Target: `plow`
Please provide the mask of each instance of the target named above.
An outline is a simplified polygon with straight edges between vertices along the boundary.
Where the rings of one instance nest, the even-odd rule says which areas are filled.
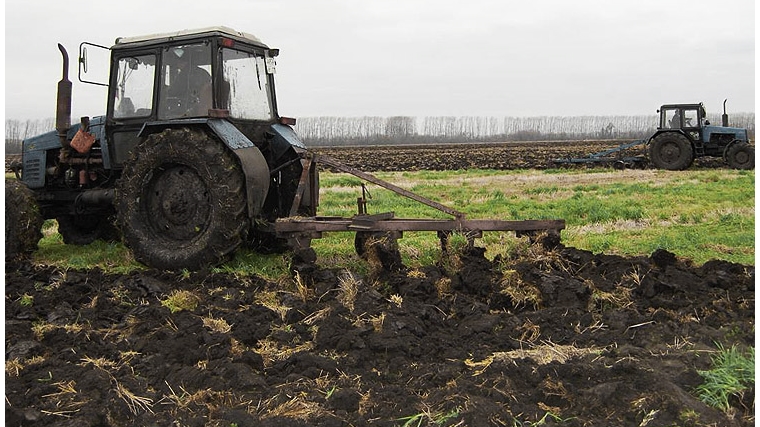
[[[403,237],[403,232],[436,232],[441,242],[441,247],[445,252],[447,239],[453,233],[459,233],[466,236],[469,244],[474,244],[474,239],[482,237],[482,233],[488,231],[512,231],[519,237],[527,236],[534,240],[541,234],[545,242],[558,241],[561,230],[565,228],[565,220],[525,220],[467,219],[464,213],[407,190],[373,175],[344,164],[328,156],[315,154],[307,163],[311,165],[322,164],[341,172],[346,173],[452,216],[451,219],[396,218],[393,212],[370,214],[367,210],[367,189],[362,183],[362,195],[357,200],[357,214],[351,217],[289,217],[280,219],[269,225],[269,230],[279,238],[285,239],[296,254],[307,260],[314,260],[310,246],[311,240],[321,238],[325,232],[355,232],[355,249],[360,256],[368,251],[367,245],[382,240],[391,251],[396,251],[395,241]],[[305,182],[302,178],[298,188],[306,188]],[[393,269],[394,265],[384,265],[389,269]],[[391,259],[399,258],[394,255]]]
[[[620,146],[594,153],[582,158],[560,158],[552,160],[555,164],[562,165],[578,164],[610,166],[616,169],[635,168],[641,168],[646,167],[648,160],[643,154],[639,155],[624,155],[625,151],[635,147],[646,145],[647,139],[640,139],[629,143],[621,144]]]

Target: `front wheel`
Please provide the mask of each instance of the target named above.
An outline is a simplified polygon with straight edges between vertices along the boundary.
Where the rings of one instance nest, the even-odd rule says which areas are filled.
[[[62,237],[65,244],[78,245],[86,245],[91,243],[98,239],[110,242],[120,240],[119,232],[115,227],[108,215],[63,215],[56,218],[58,225],[58,230]]]
[[[167,129],[160,133],[150,135],[135,148],[131,159],[125,167],[118,188],[116,201],[118,221],[126,242],[138,260],[150,266],[166,270],[197,269],[220,262],[225,256],[234,252],[245,238],[249,228],[246,206],[246,194],[244,174],[234,154],[219,141],[199,129]]]
[[[743,170],[749,170],[754,169],[754,165],[755,161],[754,156],[754,148],[746,142],[736,142],[731,144],[726,151],[725,156],[726,161],[730,167]]]
[[[683,134],[671,132],[660,134],[653,138],[649,146],[649,157],[654,166],[660,169],[673,170],[684,170],[692,165],[694,158],[693,148],[690,141]]]

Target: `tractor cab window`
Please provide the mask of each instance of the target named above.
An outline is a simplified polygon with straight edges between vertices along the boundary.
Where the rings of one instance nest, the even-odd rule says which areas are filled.
[[[681,113],[680,109],[674,108],[663,108],[661,111],[661,119],[660,128],[665,129],[670,128],[675,129],[679,129],[681,126]]]
[[[690,128],[698,127],[699,123],[697,111],[696,109],[683,109],[683,127]]]
[[[192,45],[175,46],[162,50],[162,65],[160,78],[159,119],[165,119],[205,116],[212,107],[212,95],[211,58],[210,49],[207,44],[196,44]]]
[[[221,91],[220,108],[229,109],[231,117],[236,118],[254,120],[270,120],[273,116],[272,102],[268,74],[273,71],[273,67],[268,67],[264,55],[223,48],[222,53],[223,84]]]
[[[678,108],[664,108],[661,110],[660,123],[660,129],[671,129],[694,128],[700,127],[698,111],[696,108],[690,108],[680,107]]]
[[[120,118],[146,117],[151,114],[153,101],[153,92],[156,59],[154,55],[122,57],[118,61],[118,65],[113,117]]]

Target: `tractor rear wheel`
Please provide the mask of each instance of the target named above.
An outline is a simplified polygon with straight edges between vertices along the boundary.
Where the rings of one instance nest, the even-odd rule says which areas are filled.
[[[690,141],[683,134],[672,132],[658,134],[650,143],[649,150],[649,156],[652,163],[659,169],[674,170],[684,170],[692,165],[694,158],[693,148]]]
[[[116,203],[118,220],[126,244],[133,252],[137,260],[153,267],[167,270],[198,269],[219,262],[237,249],[246,237],[249,227],[247,215],[245,179],[240,164],[231,151],[220,141],[200,129],[169,129],[150,135],[135,148],[130,162],[125,166],[117,191]]]
[[[42,237],[41,229],[43,222],[38,206],[31,190],[19,180],[13,179],[5,179],[5,254],[6,260],[29,254],[37,249],[38,242]]]
[[[725,159],[729,166],[736,169],[749,170],[754,169],[754,165],[755,161],[754,156],[754,148],[746,142],[735,142],[728,147],[725,154]]]

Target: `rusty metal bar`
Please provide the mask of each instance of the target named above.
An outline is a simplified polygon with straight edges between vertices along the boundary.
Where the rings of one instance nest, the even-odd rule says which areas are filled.
[[[293,203],[290,210],[289,215],[293,216],[297,215],[304,192],[307,190],[306,186],[309,180],[310,171],[312,166],[312,158],[306,157],[303,163],[303,169],[296,192]]]
[[[416,194],[374,176],[370,174],[341,163],[335,159],[324,155],[315,155],[314,158],[318,163],[322,163],[344,172],[348,173],[389,190],[398,194],[416,201],[455,217],[459,220],[464,220],[465,214],[452,208]]]
[[[385,219],[374,221],[358,222],[353,218],[319,217],[311,218],[288,218],[277,220],[273,225],[275,231],[280,234],[307,232],[371,231],[463,231],[515,231],[524,232],[548,230],[561,230],[565,228],[565,220],[519,220],[515,221],[499,220],[469,220],[403,219]]]

